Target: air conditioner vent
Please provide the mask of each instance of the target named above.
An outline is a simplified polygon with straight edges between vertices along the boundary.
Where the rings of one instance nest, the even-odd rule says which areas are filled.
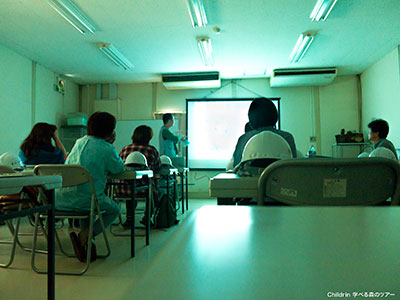
[[[337,75],[337,68],[306,68],[304,69],[277,69],[273,70],[272,75],[270,79],[270,83],[271,87],[279,87],[302,86],[317,86],[326,85],[332,82]]]
[[[195,72],[193,73],[176,73],[162,74],[162,82],[167,89],[188,89],[209,88],[213,88],[220,87],[221,83],[220,82],[220,77],[219,72]]]

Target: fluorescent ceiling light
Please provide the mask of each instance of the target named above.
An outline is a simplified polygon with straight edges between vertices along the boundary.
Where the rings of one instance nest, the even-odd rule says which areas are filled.
[[[203,0],[186,0],[186,2],[189,14],[193,27],[203,27],[207,25],[207,18],[204,7]]]
[[[201,37],[197,39],[197,41],[199,49],[204,65],[209,66],[214,64],[213,60],[212,51],[212,47],[210,38],[206,37]]]
[[[314,20],[319,21],[322,19],[324,22],[328,16],[333,8],[337,1],[338,0],[317,0],[317,2],[310,16],[313,22]]]
[[[124,57],[112,44],[105,43],[101,43],[97,45],[101,51],[111,60],[118,66],[125,70],[132,70],[134,67],[129,60]]]
[[[47,0],[48,4],[78,31],[83,34],[89,32],[93,34],[96,30],[95,26],[93,25],[85,15],[72,1],[68,0]]]
[[[289,59],[291,63],[296,63],[300,61],[303,57],[311,44],[314,38],[314,35],[310,33],[302,33],[299,37],[295,46],[290,55]]]

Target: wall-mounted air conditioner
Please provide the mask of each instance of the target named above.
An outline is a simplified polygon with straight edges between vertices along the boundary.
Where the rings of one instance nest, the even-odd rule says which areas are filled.
[[[337,75],[337,69],[333,67],[324,68],[284,69],[274,69],[271,76],[270,81],[271,87],[281,87],[304,86],[317,86],[326,85],[330,84]]]
[[[188,89],[211,88],[219,88],[221,85],[220,76],[219,72],[195,72],[193,73],[176,73],[162,74],[162,82],[167,89]]]

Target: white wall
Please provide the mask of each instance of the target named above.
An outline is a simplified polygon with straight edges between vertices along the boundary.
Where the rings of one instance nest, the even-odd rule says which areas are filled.
[[[329,85],[319,88],[320,102],[321,141],[322,149],[322,154],[328,156],[332,155],[332,144],[336,143],[335,135],[340,134],[341,129],[359,132],[359,113],[358,109],[359,85],[357,76],[340,76]],[[358,155],[359,148],[355,147],[349,154],[354,157]]]
[[[388,139],[392,141],[396,148],[400,148],[400,120],[399,116],[400,106],[400,61],[399,57],[400,47],[397,47],[361,74],[362,94],[363,101],[362,118],[363,129],[366,134],[368,131],[367,125],[372,119],[381,118],[388,121],[390,128]]]
[[[3,142],[0,145],[0,153],[9,152],[18,153],[19,147],[23,140],[29,133],[34,123],[39,122],[48,122],[61,126],[65,121],[65,115],[69,112],[78,111],[79,105],[79,85],[69,80],[65,80],[65,95],[56,92],[53,87],[56,74],[49,70],[12,51],[9,49],[0,45],[0,117],[2,121],[2,129],[0,132],[0,137]]]
[[[123,109],[119,119],[124,120],[142,120],[152,118],[153,112],[184,112],[186,108],[186,98],[233,98],[240,97],[247,98],[263,96],[268,97],[281,97],[281,128],[293,134],[297,148],[304,153],[310,148],[310,136],[316,136],[321,143],[321,147],[317,149],[319,155],[331,155],[331,145],[334,141],[334,134],[338,134],[341,128],[351,129],[358,129],[359,120],[357,106],[358,97],[357,76],[346,76],[337,78],[330,86],[313,89],[312,87],[271,88],[268,79],[250,79],[230,81],[224,80],[220,89],[179,90],[172,91],[165,89],[163,85],[159,83],[125,84],[118,85],[118,97],[123,105]],[[190,182],[195,184],[190,187],[191,196],[199,195],[203,196],[208,194],[208,179],[219,172],[202,171],[190,173]],[[83,98],[83,105],[89,114],[93,112],[93,104],[95,97],[95,85],[84,87],[82,92]],[[316,100],[320,105],[320,113],[312,113]],[[316,119],[321,129],[316,130]]]
[[[0,134],[1,138],[0,149],[0,153],[9,151],[16,152],[24,137],[28,134],[31,127],[31,102],[32,80],[32,61],[20,56],[7,48],[0,46],[0,111],[1,129]]]
[[[121,99],[121,120],[153,119],[152,111],[152,84],[119,84],[118,87],[118,94]],[[132,109],[132,103],[138,103],[138,102],[142,105],[136,105],[134,109]]]
[[[65,124],[65,117],[68,112],[77,112],[79,108],[79,86],[71,81],[65,80],[65,93],[64,95],[55,91],[54,87],[56,74],[40,65],[36,65],[36,86],[35,109],[35,118],[34,122],[46,122],[60,126]]]

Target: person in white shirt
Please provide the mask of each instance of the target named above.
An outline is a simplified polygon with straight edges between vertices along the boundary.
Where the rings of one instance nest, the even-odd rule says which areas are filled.
[[[102,211],[102,217],[105,229],[120,215],[120,208],[116,203],[106,196],[105,191],[107,180],[107,174],[118,174],[124,171],[125,167],[123,162],[112,144],[115,140],[115,132],[116,118],[112,115],[105,112],[96,112],[89,117],[88,124],[87,135],[77,140],[68,157],[65,164],[77,164],[87,168],[92,178],[100,210]],[[73,187],[64,188],[56,194],[56,200],[55,205],[56,209],[65,210],[79,210],[86,211],[90,210],[92,191],[89,183]],[[87,219],[81,220],[81,230],[77,236],[74,231],[70,234],[76,256],[81,261],[85,261],[88,241],[89,229],[89,223]],[[102,232],[100,221],[97,219],[93,225],[93,238]],[[94,244],[92,244],[92,261],[96,257]]]

